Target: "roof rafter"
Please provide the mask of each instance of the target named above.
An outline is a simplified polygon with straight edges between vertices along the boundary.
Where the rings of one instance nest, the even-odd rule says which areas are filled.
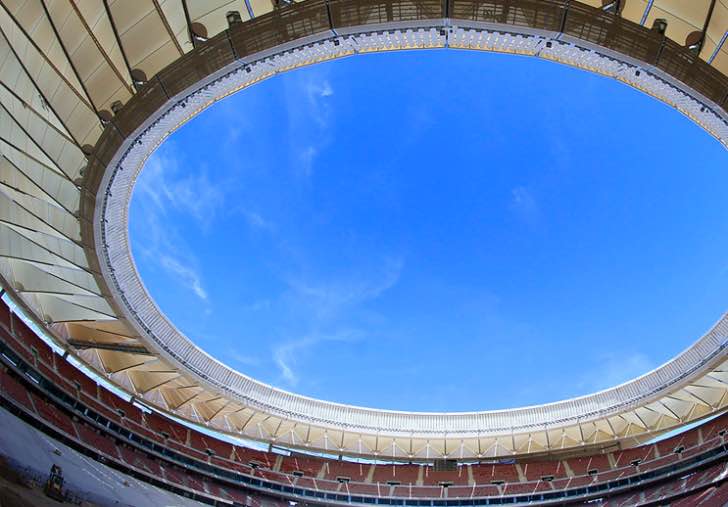
[[[79,20],[91,39],[94,43],[99,51],[125,88],[133,95],[134,91],[133,87],[126,82],[120,72],[98,40],[86,21],[79,9],[74,0],[68,0]]]

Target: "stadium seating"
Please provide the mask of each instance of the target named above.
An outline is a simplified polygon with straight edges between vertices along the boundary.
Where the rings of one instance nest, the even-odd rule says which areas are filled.
[[[364,496],[406,499],[464,499],[499,496],[517,497],[583,489],[602,484],[608,487],[599,494],[609,497],[607,505],[628,505],[661,501],[678,496],[682,504],[689,499],[709,505],[726,494],[723,482],[728,474],[725,463],[703,465],[702,456],[721,451],[725,462],[727,414],[657,443],[605,454],[568,458],[531,460],[515,463],[479,463],[461,464],[452,472],[436,472],[429,464],[387,463],[359,463],[294,453],[288,456],[235,445],[187,427],[156,413],[147,413],[102,387],[57,355],[24,324],[0,304],[0,339],[17,358],[0,369],[0,396],[28,418],[35,419],[77,445],[142,476],[207,497],[247,500],[249,488],[236,480],[219,479],[232,472],[252,485],[256,479],[264,481],[260,486],[282,491],[283,487],[291,488],[289,494],[302,494],[304,489],[320,494],[333,493],[350,497]],[[694,467],[673,476],[667,473],[683,463],[696,463]],[[639,482],[646,472],[656,485],[643,485]],[[24,376],[16,368],[24,360],[28,369]],[[661,473],[666,476],[665,480],[654,480]]]

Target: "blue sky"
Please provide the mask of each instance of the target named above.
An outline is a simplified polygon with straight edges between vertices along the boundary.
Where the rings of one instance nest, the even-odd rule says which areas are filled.
[[[153,297],[177,326],[212,355],[243,372],[284,389],[336,401],[383,408],[417,410],[481,410],[547,402],[602,389],[649,371],[691,344],[725,312],[728,293],[727,154],[719,143],[673,109],[615,81],[541,60],[475,52],[421,51],[359,56],[300,69],[270,79],[218,103],[172,135],[149,160],[135,191],[131,212],[132,248],[141,275]]]

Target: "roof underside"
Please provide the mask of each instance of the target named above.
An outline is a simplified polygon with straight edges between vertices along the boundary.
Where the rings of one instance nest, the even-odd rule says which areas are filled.
[[[205,41],[228,28],[227,12],[238,11],[243,22],[273,12],[296,12],[299,6],[276,6],[269,0],[82,0],[1,0],[0,15],[0,273],[5,287],[37,316],[69,351],[129,392],[164,411],[232,433],[285,445],[346,453],[420,459],[443,457],[487,457],[552,451],[586,445],[607,446],[617,441],[637,444],[655,433],[721,410],[728,405],[728,363],[724,349],[696,374],[643,403],[610,415],[530,430],[452,437],[445,432],[398,434],[381,431],[352,431],[344,426],[282,414],[225,394],[159,351],[159,347],[130,323],[107,285],[96,253],[92,217],[101,174],[90,169],[89,159],[110,120],[163,69],[191,52],[205,50]],[[723,0],[624,0],[615,6],[623,18],[650,28],[658,17],[667,21],[667,37],[679,45],[693,45],[700,59],[725,76],[728,72],[728,4]],[[725,344],[728,328],[725,321],[713,331]],[[381,2],[381,12],[415,3]],[[504,1],[477,2],[477,6],[497,9]],[[611,3],[593,0],[585,3],[597,7]],[[543,3],[512,1],[513,5]]]

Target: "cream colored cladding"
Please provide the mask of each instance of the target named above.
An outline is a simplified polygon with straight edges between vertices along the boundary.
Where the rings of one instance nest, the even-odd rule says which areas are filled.
[[[183,0],[161,0],[158,3],[166,20],[170,30],[173,33],[179,47],[185,53],[193,49],[193,44],[190,37],[190,33],[183,4]]]
[[[134,0],[134,8],[130,8],[128,0],[110,0],[108,4],[108,9],[114,22],[120,40],[126,55],[130,71],[141,70],[147,78],[151,78],[160,70],[183,54],[183,49],[157,0]]]
[[[209,37],[229,27],[225,15],[229,12],[235,12],[239,13],[243,21],[250,19],[250,16],[244,0],[188,0],[187,4],[191,20],[204,26]],[[221,12],[224,16],[219,16]]]
[[[222,375],[230,390],[202,380],[185,366],[162,353],[148,335],[131,325],[103,278],[83,210],[91,197],[80,192],[88,172],[86,154],[103,133],[102,116],[105,121],[161,70],[204,42],[191,40],[192,29],[204,31],[208,39],[228,28],[227,13],[236,10],[244,21],[273,11],[272,0],[0,0],[0,272],[4,286],[37,316],[70,352],[118,385],[157,408],[221,430],[283,445],[351,454],[377,455],[404,459],[473,458],[638,444],[656,433],[725,408],[728,404],[728,367],[724,352],[703,365],[698,351],[685,360],[698,369],[657,394],[645,395],[642,401],[602,415],[585,401],[566,400],[584,415],[561,422],[540,418],[537,411],[515,410],[506,413],[444,414],[406,414],[329,404],[277,391],[247,398],[238,395],[240,378],[231,372]],[[728,30],[728,8],[725,0],[621,0],[622,16],[650,28],[657,17],[668,20],[667,36],[680,43],[704,26],[712,4],[713,9],[700,57],[725,74],[728,70],[728,42],[716,51]],[[253,82],[280,70],[359,52],[444,45],[441,29],[429,25],[424,31],[396,31],[393,26],[377,34],[360,33],[348,26],[344,31],[353,35],[334,46],[335,33],[324,33],[322,42],[271,59],[257,68]],[[537,55],[605,73],[648,91],[651,84],[608,66],[600,69],[596,54],[583,61],[583,50],[547,49],[539,38],[528,33],[507,37],[466,27],[452,27],[450,46]],[[666,87],[660,97],[703,123],[702,113]],[[710,334],[711,341],[726,339],[728,324],[723,319]],[[394,8],[410,9],[413,4],[402,2]],[[369,11],[373,21],[384,11]],[[591,5],[602,6],[602,0],[588,0]]]
[[[685,44],[689,34],[701,33],[706,24],[712,3],[713,7],[700,56],[703,60],[708,61],[712,59],[712,64],[724,74],[728,73],[728,43],[724,40],[728,32],[728,0],[621,0],[621,15],[625,18],[651,28],[656,19],[663,19],[667,21],[666,36],[680,44]],[[605,2],[601,0],[588,0],[583,3],[594,6],[602,6]],[[716,53],[717,46],[723,42],[720,50]]]

